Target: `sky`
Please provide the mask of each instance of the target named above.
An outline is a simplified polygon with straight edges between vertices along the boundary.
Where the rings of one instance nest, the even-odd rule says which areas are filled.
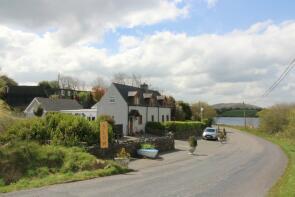
[[[58,73],[79,78],[90,85],[98,76],[110,82],[114,74],[120,72],[139,75],[148,83],[165,94],[174,96],[177,100],[181,100],[192,103],[201,100],[212,104],[226,102],[245,102],[254,104],[264,107],[283,102],[294,102],[295,94],[295,68],[268,97],[260,97],[278,78],[295,56],[295,1],[285,0],[152,0],[145,1],[141,0],[62,0],[28,0],[24,1],[12,0],[0,0],[0,64],[1,72],[13,78],[20,84],[35,84],[43,80],[56,80]]]

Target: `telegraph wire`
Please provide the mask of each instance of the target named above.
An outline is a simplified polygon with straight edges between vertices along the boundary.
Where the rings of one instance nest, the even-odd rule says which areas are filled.
[[[272,85],[273,86],[269,86],[271,87],[267,89],[262,96],[263,97],[268,96],[281,82],[289,73],[295,66],[295,59],[293,59],[288,66],[280,76]]]

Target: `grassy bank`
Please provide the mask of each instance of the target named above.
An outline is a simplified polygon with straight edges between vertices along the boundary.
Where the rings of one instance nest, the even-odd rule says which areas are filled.
[[[26,178],[22,179],[15,183],[5,186],[0,186],[0,192],[4,193],[9,192],[25,189],[35,188],[45,186],[56,184],[78,181],[86,180],[95,178],[100,177],[108,176],[118,174],[126,173],[130,171],[130,170],[116,166],[114,165],[104,169],[100,169],[92,171],[85,171],[74,173],[64,173],[54,174],[47,176],[43,178]]]
[[[69,147],[49,145],[41,145],[35,142],[17,141],[11,141],[10,143],[0,146],[0,192],[8,192],[22,189],[26,189],[67,182],[90,179],[92,178],[117,174],[128,172],[128,169],[118,166],[115,162],[111,161],[100,160],[88,153],[84,149],[77,147]]]
[[[83,118],[64,114],[49,114],[42,118],[22,119],[14,117],[12,113],[4,104],[0,102],[0,193],[8,192],[45,186],[55,184],[77,181],[118,174],[129,172],[130,170],[120,166],[112,161],[101,160],[90,154],[83,148],[86,145],[91,145],[99,140],[99,124],[100,119],[95,122],[87,120]],[[112,140],[112,130],[110,127],[109,132],[110,140]]]
[[[269,196],[274,197],[287,197],[294,196],[295,194],[295,140],[294,138],[290,138],[284,137],[280,135],[269,134],[264,132],[262,132],[257,129],[253,129],[241,127],[232,127],[253,134],[268,140],[275,144],[279,145],[288,157],[289,160],[288,165],[283,175],[278,181],[272,188],[269,192]]]

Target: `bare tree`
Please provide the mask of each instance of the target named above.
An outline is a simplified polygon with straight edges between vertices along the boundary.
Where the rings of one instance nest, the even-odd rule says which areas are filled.
[[[83,81],[77,78],[69,76],[61,75],[59,75],[58,79],[60,88],[65,89],[71,89],[75,90],[84,89],[86,88],[86,84],[85,81]]]
[[[120,73],[115,73],[113,77],[113,80],[111,81],[118,83],[128,85],[135,86],[139,87],[142,83],[142,79],[141,75],[133,73],[134,74],[129,75],[125,73],[119,72]]]
[[[124,73],[120,72],[116,73],[113,75],[112,83],[113,82],[123,84],[127,84],[128,75]]]
[[[96,88],[100,87],[101,88],[106,88],[107,87],[107,83],[106,82],[102,77],[98,76],[97,76],[95,80],[93,81],[91,85],[93,86],[91,87],[96,87]]]
[[[141,75],[137,74],[135,74],[133,73],[131,77],[132,83],[131,81],[132,84],[130,85],[135,86],[139,87],[142,83],[142,79]]]

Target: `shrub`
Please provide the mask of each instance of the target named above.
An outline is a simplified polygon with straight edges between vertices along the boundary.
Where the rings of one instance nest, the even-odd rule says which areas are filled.
[[[155,146],[151,144],[147,143],[143,143],[145,144],[141,144],[141,149],[155,149]]]
[[[87,170],[91,170],[96,168],[96,158],[93,156],[85,152],[83,149],[75,147],[76,148],[69,148],[57,146],[47,145],[40,145],[34,142],[22,142],[16,141],[11,143],[4,146],[0,147],[0,178],[5,184],[9,184],[15,182],[24,177],[42,177],[51,174],[61,172],[69,173],[74,172]]]
[[[292,139],[295,139],[295,109],[293,108],[288,115],[287,119],[288,121],[288,125],[284,128],[283,132],[280,133],[281,136]]]
[[[41,106],[40,104],[34,111],[33,111],[35,116],[41,117],[43,114],[44,110]]]
[[[283,104],[278,104],[266,109],[265,109],[258,113],[259,115],[260,120],[260,124],[259,126],[261,130],[266,132],[269,133],[277,133],[281,131],[287,126],[289,122],[288,120],[288,116],[291,110],[292,106]]]
[[[195,136],[190,136],[188,141],[191,148],[192,147],[196,147],[197,145],[197,140]]]
[[[74,116],[69,114],[53,113],[49,113],[43,118],[39,118],[27,119],[18,121],[10,127],[7,130],[4,134],[0,136],[0,142],[6,143],[14,139],[36,141],[43,144],[49,141],[54,145],[75,146],[80,146],[84,141],[87,145],[91,145],[99,143],[100,131],[99,133],[100,125],[100,120],[94,121],[89,121],[82,117]],[[112,125],[109,125],[109,138],[111,144],[113,139]]]
[[[43,120],[38,118],[32,118],[34,119],[19,120],[14,122],[14,124],[7,129],[5,133],[0,136],[0,141],[8,142],[12,140],[33,140],[37,141],[41,143],[45,143],[45,141],[49,139],[49,135],[50,136],[46,127]]]
[[[96,159],[94,156],[87,153],[83,151],[79,148],[73,148],[69,149],[65,157],[65,161],[61,170],[63,172],[74,172],[87,170],[91,170],[95,168],[96,164]]]
[[[131,156],[129,152],[127,152],[125,148],[121,148],[119,152],[116,154],[117,158],[130,158]]]

